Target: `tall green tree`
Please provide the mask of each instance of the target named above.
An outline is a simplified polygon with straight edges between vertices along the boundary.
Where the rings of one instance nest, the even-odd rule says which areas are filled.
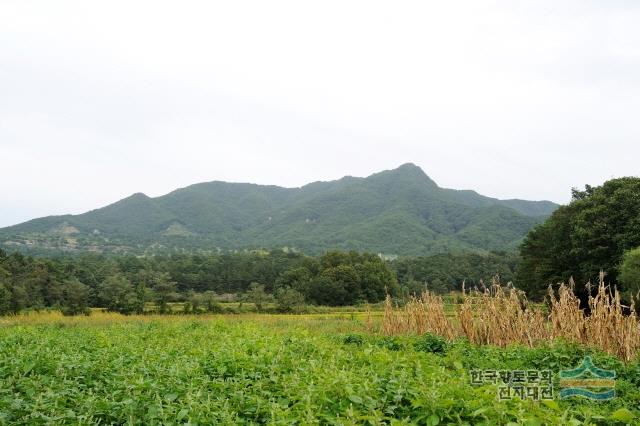
[[[153,284],[153,291],[155,296],[155,300],[158,312],[163,314],[169,312],[169,303],[175,299],[176,286],[176,282],[172,281],[168,273],[153,273],[150,279]]]
[[[608,181],[599,187],[586,187],[584,191],[573,190],[573,197],[570,204],[559,208],[548,220],[531,231],[525,238],[520,248],[522,260],[517,272],[516,285],[526,290],[530,297],[541,297],[549,284],[568,280],[571,276],[578,284],[596,280],[601,269],[606,271],[608,283],[618,284],[619,267],[624,253],[640,245],[640,178],[627,177]]]
[[[144,282],[140,282],[136,284],[133,298],[131,307],[133,312],[137,314],[143,314],[145,311],[145,303],[151,299],[149,290]]]
[[[11,312],[11,292],[4,283],[0,282],[0,315],[6,315]]]
[[[318,275],[312,279],[308,296],[308,300],[317,305],[334,306],[348,305],[352,298],[348,293],[343,283],[339,281],[335,281],[332,277],[325,275]]]
[[[313,276],[311,271],[306,267],[300,266],[298,267],[294,267],[281,273],[277,279],[275,285],[276,289],[281,288],[288,287],[295,290],[304,295],[309,293],[311,280]]]
[[[374,303],[383,300],[387,293],[394,294],[398,291],[398,285],[396,277],[392,270],[380,259],[376,257],[355,265],[355,269],[359,276],[360,282],[361,298],[365,301]]]
[[[30,297],[26,287],[21,283],[13,283],[10,289],[11,291],[11,307],[10,309],[12,313],[17,314],[22,310],[32,306],[30,303]]]
[[[89,298],[89,287],[85,285],[76,279],[66,280],[64,284],[62,311],[64,315],[75,315],[88,314],[89,312],[88,302]]]
[[[323,271],[321,275],[332,282],[333,294],[329,296],[333,299],[331,305],[337,305],[341,306],[348,305],[352,305],[364,301],[361,286],[361,282],[360,277],[354,267],[348,264],[342,264],[337,266],[328,268]]]
[[[0,315],[5,315],[11,312],[11,299],[12,295],[9,286],[10,286],[9,281],[10,274],[5,270],[0,266]],[[4,254],[0,249],[0,260]]]
[[[623,260],[619,269],[619,280],[625,289],[627,298],[634,297],[638,297],[640,290],[640,248],[627,251],[623,256]]]
[[[111,312],[129,313],[135,310],[135,294],[131,282],[122,274],[116,274],[106,278],[98,287],[98,294],[100,302]]]

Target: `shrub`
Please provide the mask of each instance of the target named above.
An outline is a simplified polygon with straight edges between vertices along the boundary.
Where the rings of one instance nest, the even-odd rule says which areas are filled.
[[[439,336],[427,333],[421,339],[414,344],[414,348],[418,351],[432,353],[436,354],[443,355],[447,352],[448,347],[447,343],[444,338]]]
[[[275,298],[278,312],[293,312],[300,308],[300,307],[304,305],[304,296],[299,292],[289,287],[285,287],[277,290],[275,296]]]
[[[361,335],[353,334],[349,334],[343,339],[343,343],[346,344],[355,345],[359,346],[364,344],[364,340],[362,336]]]
[[[377,346],[384,348],[391,351],[399,351],[403,349],[403,345],[394,338],[392,337],[385,337],[383,338],[377,342]]]

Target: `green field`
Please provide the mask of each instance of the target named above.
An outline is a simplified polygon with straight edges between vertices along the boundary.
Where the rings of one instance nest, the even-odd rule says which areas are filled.
[[[409,424],[435,425],[440,424],[634,424],[640,413],[640,366],[636,363],[625,365],[610,356],[595,353],[594,362],[601,367],[618,371],[616,400],[598,403],[587,400],[555,400],[543,402],[514,400],[498,403],[496,385],[471,386],[469,369],[549,369],[574,368],[586,353],[582,348],[560,344],[535,349],[476,347],[462,341],[446,344],[438,338],[421,336],[394,338],[379,336],[362,315],[343,314],[323,315],[154,316],[124,317],[115,314],[95,313],[88,317],[65,318],[56,313],[46,313],[0,319],[0,424]]]

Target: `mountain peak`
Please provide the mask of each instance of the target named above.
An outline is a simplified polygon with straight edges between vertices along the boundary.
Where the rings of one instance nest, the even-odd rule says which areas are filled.
[[[437,187],[437,184],[418,166],[411,162],[405,163],[394,169],[380,172],[373,175],[370,177],[398,179],[397,180],[418,182],[425,185]]]
[[[141,192],[137,192],[128,197],[126,198],[133,199],[147,199],[151,198],[149,197],[145,194]]]
[[[398,167],[397,168],[396,170],[400,170],[402,169],[409,170],[413,169],[414,170],[416,169],[422,171],[422,169],[418,166],[415,164],[411,162],[406,162],[408,163],[404,163]]]

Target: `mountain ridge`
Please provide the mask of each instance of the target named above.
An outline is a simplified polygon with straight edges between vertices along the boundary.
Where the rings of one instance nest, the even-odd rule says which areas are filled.
[[[528,231],[559,206],[549,201],[503,200],[483,196],[474,191],[441,188],[419,167],[412,163],[406,163],[395,169],[386,170],[364,177],[346,176],[338,180],[313,182],[296,188],[216,181],[198,183],[177,189],[159,197],[151,197],[139,192],[106,206],[77,215],[48,216],[0,229],[0,247],[33,250],[94,251],[142,253],[193,250],[213,251],[286,247],[311,253],[334,249],[366,250],[397,255],[431,254],[449,251],[481,251],[513,249]]]

